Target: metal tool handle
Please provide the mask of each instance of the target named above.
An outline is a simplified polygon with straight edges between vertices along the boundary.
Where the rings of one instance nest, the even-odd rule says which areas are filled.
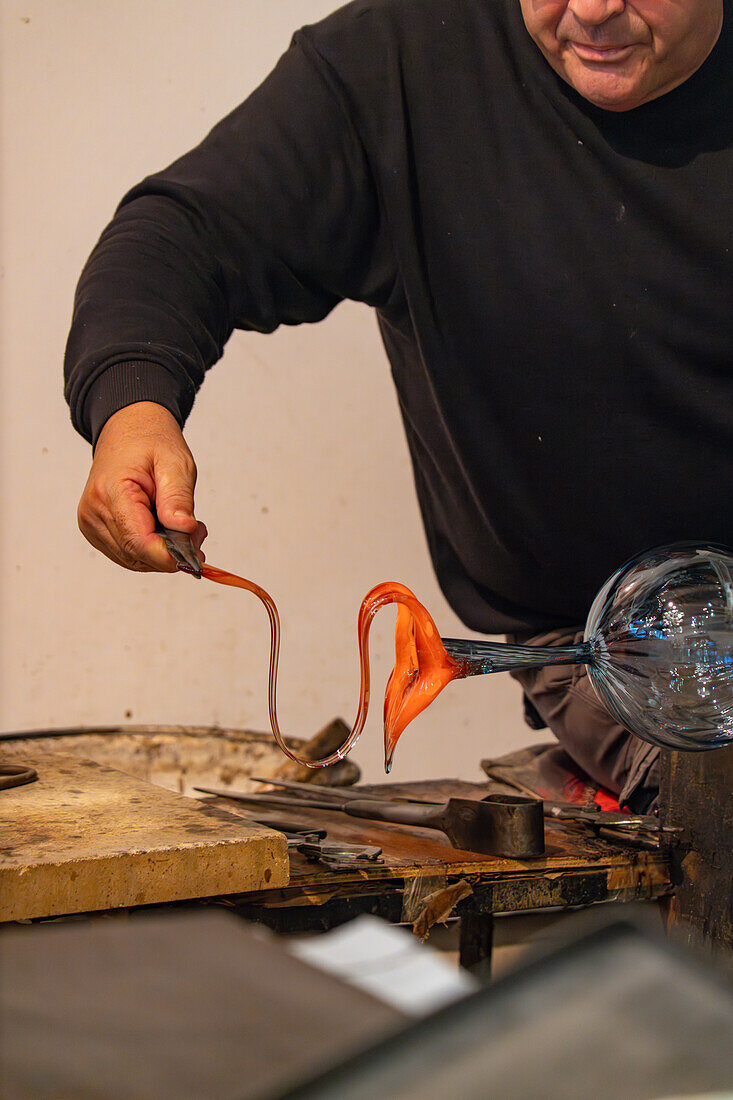
[[[347,801],[363,800],[368,797],[363,791],[353,790],[348,788],[320,785],[314,783],[289,781],[271,778],[262,778],[251,776],[250,781],[258,783],[269,784],[275,787],[294,792],[301,796],[304,804],[314,799],[323,801],[331,800],[340,804]],[[277,792],[262,792],[265,793],[281,793]]]
[[[265,815],[252,816],[252,820],[257,823],[284,833],[286,836],[291,835],[302,835],[306,832],[308,836],[324,839],[328,835],[326,829],[305,825],[301,822],[285,820],[278,818],[272,818]]]
[[[295,792],[302,797],[304,803],[313,799],[332,800],[340,804],[347,801],[366,800],[374,800],[404,803],[416,802],[420,804],[439,805],[434,800],[421,798],[417,799],[401,794],[387,794],[383,791],[373,795],[361,789],[336,786],[328,786],[307,782],[298,782],[272,778],[262,778],[250,776],[250,781],[258,783],[269,784],[276,787]]]
[[[443,815],[446,808],[442,805],[424,805],[413,803],[399,803],[368,799],[345,802],[341,808],[346,814],[355,817],[385,822],[441,829],[443,825]]]
[[[292,809],[320,809],[341,811],[342,807],[340,803],[333,802],[301,799],[291,796],[273,794],[269,792],[261,793],[250,793],[200,786],[195,786],[194,790],[224,798],[228,798],[245,803],[266,808],[268,806],[286,807]]]
[[[412,803],[395,803],[381,800],[361,799],[344,803],[333,801],[307,800],[291,796],[266,793],[249,794],[197,786],[194,790],[230,798],[249,804],[263,806],[286,806],[290,808],[317,809],[343,812],[355,817],[401,824],[416,825],[432,828],[442,828],[442,815],[445,809],[444,805],[427,805]]]

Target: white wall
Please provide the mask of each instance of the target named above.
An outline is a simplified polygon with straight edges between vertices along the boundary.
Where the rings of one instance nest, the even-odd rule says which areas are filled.
[[[180,576],[133,574],[120,570],[87,546],[76,529],[75,508],[90,462],[89,446],[72,431],[62,395],[61,364],[76,278],[97,237],[125,189],[193,144],[269,72],[296,27],[326,15],[333,0],[2,0],[2,157],[0,198],[2,256],[1,403],[2,522],[0,526],[2,662],[1,729],[118,722],[210,724],[266,729],[267,626],[263,610],[252,597]],[[200,468],[196,512],[209,525],[208,560],[257,580],[278,600],[284,625],[280,710],[285,731],[307,737],[335,714],[353,718],[357,689],[355,617],[362,597],[375,582],[397,578],[413,588],[449,636],[463,632],[432,578],[387,364],[369,310],[346,303],[322,324],[267,336],[236,334],[203,388],[186,431]],[[444,775],[478,778],[478,759],[532,740],[520,717],[520,692],[508,676],[454,683],[402,738],[392,777],[397,780]],[[393,612],[383,611],[373,627],[374,705],[355,756],[370,780],[381,776],[381,689],[391,665]]]

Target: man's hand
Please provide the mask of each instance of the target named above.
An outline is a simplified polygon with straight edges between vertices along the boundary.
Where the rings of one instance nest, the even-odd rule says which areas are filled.
[[[155,530],[154,507],[161,523],[166,527],[189,534],[198,552],[207,532],[205,526],[194,518],[194,490],[197,473],[195,463],[176,420],[166,408],[152,402],[139,402],[119,410],[106,423],[99,436],[89,477],[78,507],[79,528],[90,543],[117,564],[132,570],[175,572],[176,566]]]

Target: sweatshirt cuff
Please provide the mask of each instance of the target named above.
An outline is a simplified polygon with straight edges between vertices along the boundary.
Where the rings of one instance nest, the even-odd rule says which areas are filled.
[[[157,363],[143,360],[130,360],[109,365],[94,383],[86,400],[86,418],[90,428],[92,445],[96,446],[99,435],[107,420],[120,409],[137,402],[146,401],[154,402],[168,409],[182,427],[190,410],[191,399],[186,400],[174,376],[164,367]]]

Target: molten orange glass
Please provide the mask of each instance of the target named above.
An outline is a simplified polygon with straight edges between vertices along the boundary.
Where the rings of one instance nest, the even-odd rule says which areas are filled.
[[[449,682],[462,674],[461,666],[447,654],[432,618],[424,607],[408,589],[401,585],[386,583],[372,590],[363,601],[360,616],[375,594],[384,588],[389,593],[390,601],[398,603],[395,633],[395,665],[387,684],[384,705],[385,770],[390,771],[395,747],[400,736],[409,723],[430,704]]]
[[[276,605],[267,592],[257,584],[236,575],[207,564],[202,564],[202,576],[211,581],[248,590],[260,599],[268,613],[271,637],[268,694],[269,715],[273,734],[280,748],[292,760],[313,768],[329,766],[344,758],[359,738],[367,717],[370,695],[370,673],[368,651],[368,638],[372,620],[380,608],[391,603],[398,604],[395,637],[395,665],[387,684],[384,706],[385,769],[390,772],[395,746],[406,726],[425,709],[450,681],[465,674],[462,665],[447,654],[431,616],[410,590],[396,582],[385,582],[373,588],[362,601],[358,617],[358,643],[361,678],[358,710],[353,726],[343,745],[329,756],[317,761],[301,760],[285,743],[277,718],[277,679],[280,639],[280,623]]]

